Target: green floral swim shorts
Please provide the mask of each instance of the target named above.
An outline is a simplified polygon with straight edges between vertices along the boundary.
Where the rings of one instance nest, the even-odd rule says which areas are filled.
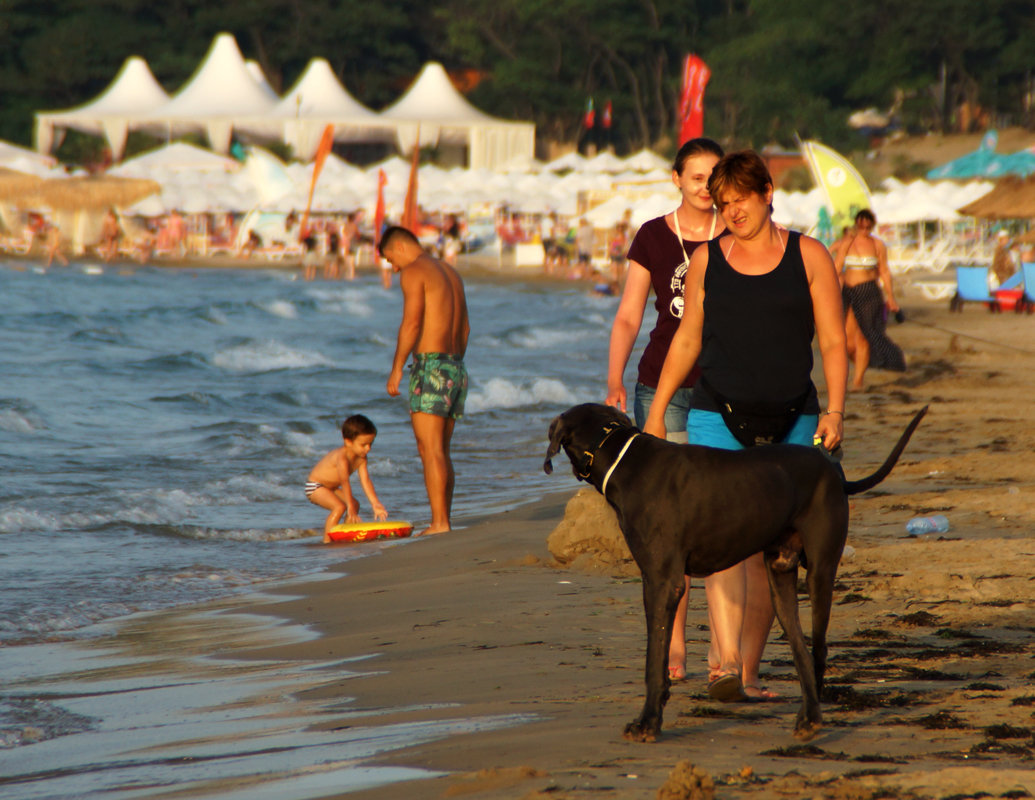
[[[416,413],[424,413],[456,419],[462,418],[468,387],[468,375],[461,357],[443,353],[422,353],[414,355],[409,382],[410,411]]]

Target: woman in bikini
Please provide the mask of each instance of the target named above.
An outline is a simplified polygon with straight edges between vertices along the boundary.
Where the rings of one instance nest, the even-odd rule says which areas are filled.
[[[654,290],[657,319],[639,364],[632,412],[638,427],[643,427],[669,346],[683,313],[683,284],[690,258],[696,249],[725,231],[725,225],[713,204],[707,183],[713,167],[723,155],[722,147],[706,137],[687,141],[676,154],[672,170],[672,180],[681,193],[681,202],[677,210],[646,222],[636,234],[629,249],[625,287],[615,316],[610,339],[606,403],[626,412],[627,397],[624,385],[624,372],[637,338],[650,292]],[[665,419],[666,439],[685,443],[692,385],[697,376],[695,372],[686,376],[666,407]],[[685,624],[689,582],[687,577],[686,592],[677,612],[669,655],[669,675],[672,680],[685,678]]]
[[[855,217],[855,232],[835,252],[835,266],[840,273],[846,314],[846,331],[849,354],[855,367],[851,389],[863,390],[865,373],[869,366],[895,371],[904,371],[906,367],[903,351],[886,335],[886,312],[897,313],[900,309],[894,296],[892,278],[888,267],[886,247],[882,241],[871,234],[875,226],[875,217],[869,209],[862,209]]]

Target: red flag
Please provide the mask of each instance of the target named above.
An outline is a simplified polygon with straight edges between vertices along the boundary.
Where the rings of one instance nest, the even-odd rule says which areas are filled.
[[[602,125],[604,129],[610,129],[612,124],[612,103],[610,99],[608,99],[604,108],[602,120]]]
[[[678,115],[680,123],[679,145],[689,140],[703,135],[703,99],[705,88],[710,78],[711,72],[703,60],[695,54],[689,54],[684,58],[683,76]]]
[[[327,124],[323,131],[313,163],[313,173],[309,190],[307,204],[303,214],[299,230],[299,239],[304,240],[308,234],[308,221],[317,180],[326,159],[331,150],[334,140],[333,135],[335,127],[331,124]]]
[[[415,236],[419,236],[419,224],[417,207],[419,155],[419,137],[420,127],[418,123],[416,140],[412,152],[411,166],[402,216],[400,222],[401,226],[411,231]]]
[[[376,251],[380,256],[380,251],[379,247],[382,228],[384,223],[385,211],[384,188],[387,182],[387,178],[383,169],[379,169],[378,174],[378,190],[377,199],[374,216],[373,227],[375,246]]]
[[[595,127],[595,115],[594,102],[592,97],[588,98],[586,108],[584,113],[583,122],[584,127],[589,130]]]

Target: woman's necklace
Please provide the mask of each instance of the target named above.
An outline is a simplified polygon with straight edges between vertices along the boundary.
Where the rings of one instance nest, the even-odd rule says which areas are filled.
[[[710,227],[707,236],[705,240],[709,240],[714,237],[715,231],[717,224],[717,210],[713,207],[711,211]],[[679,217],[682,205],[673,212],[674,226],[677,237],[682,241],[683,239]],[[692,234],[696,232],[703,233],[706,226],[703,224],[699,226],[688,225],[688,233]],[[702,241],[695,238],[694,241]]]

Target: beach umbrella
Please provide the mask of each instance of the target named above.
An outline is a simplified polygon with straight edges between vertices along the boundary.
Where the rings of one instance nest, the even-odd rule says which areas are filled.
[[[656,153],[648,149],[644,149],[624,159],[625,166],[636,171],[645,172],[649,172],[655,170],[664,170],[667,174],[671,172],[671,163]]]
[[[24,208],[45,207],[64,211],[101,209],[111,207],[123,208],[161,190],[161,185],[153,180],[102,176],[45,180],[19,198],[15,198],[15,204]]]

